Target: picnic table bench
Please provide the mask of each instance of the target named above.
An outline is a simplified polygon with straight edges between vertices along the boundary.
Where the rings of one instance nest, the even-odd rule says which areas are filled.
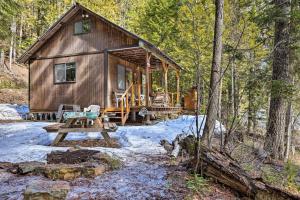
[[[69,132],[100,132],[107,143],[110,144],[110,138],[108,134],[108,132],[113,132],[117,130],[117,127],[115,123],[103,122],[102,122],[101,118],[97,118],[92,121],[95,122],[91,125],[87,123],[88,119],[91,119],[87,116],[75,116],[67,119],[66,123],[60,123],[52,125],[43,128],[48,132],[58,132],[57,136],[56,137],[52,143],[52,146],[54,146],[65,139]]]

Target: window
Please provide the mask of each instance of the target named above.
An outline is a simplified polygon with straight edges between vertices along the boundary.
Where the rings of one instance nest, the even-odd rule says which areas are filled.
[[[89,19],[85,19],[77,22],[75,22],[74,27],[74,34],[84,34],[90,32],[91,28],[91,20]]]
[[[119,90],[125,90],[125,78],[126,80],[125,73],[125,67],[121,65],[118,65],[117,68],[117,85]]]
[[[55,83],[60,83],[75,82],[76,78],[76,67],[75,63],[63,63],[61,64],[56,64],[54,67],[55,76],[54,79]]]

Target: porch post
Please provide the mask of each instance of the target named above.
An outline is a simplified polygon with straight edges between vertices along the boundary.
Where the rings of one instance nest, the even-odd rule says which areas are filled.
[[[176,70],[176,74],[177,84],[177,95],[176,102],[176,106],[180,107],[180,71],[178,70]]]
[[[136,87],[137,73],[136,75],[137,71],[137,68],[134,67],[132,73],[132,81],[131,96],[131,105],[132,107],[136,106],[136,99],[135,95],[136,91]],[[131,120],[135,122],[136,120],[136,112],[134,107],[131,111]]]
[[[132,81],[131,96],[131,105],[132,107],[135,106],[136,102],[135,104],[135,91],[136,81],[135,83],[136,77],[136,71],[135,67],[132,71]]]
[[[165,101],[167,101],[168,89],[168,65],[164,62],[162,63],[164,78],[164,83],[165,97]]]
[[[137,68],[137,78],[138,76],[137,81],[137,87],[138,101],[138,106],[141,106],[141,75],[139,65]]]
[[[149,96],[150,96],[149,92],[150,94],[150,66],[151,68],[150,63],[151,53],[147,52],[146,55],[146,89],[145,94],[146,92],[145,96],[146,100],[145,99],[146,103],[146,107],[147,109],[150,105]],[[149,124],[150,124],[150,115],[146,115],[146,123]]]

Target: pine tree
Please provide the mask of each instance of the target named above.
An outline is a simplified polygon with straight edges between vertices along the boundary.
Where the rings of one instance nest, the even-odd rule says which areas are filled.
[[[214,128],[217,117],[218,111],[219,95],[221,75],[221,68],[222,46],[222,40],[223,16],[224,0],[215,0],[216,9],[215,18],[215,22],[214,41],[213,56],[211,72],[210,84],[209,99],[207,107],[207,114],[206,121],[203,133],[203,142],[211,149],[211,140],[214,132]]]
[[[287,95],[287,89],[289,82],[289,30],[290,32],[289,26],[290,22],[289,17],[291,10],[290,0],[274,0],[277,15],[275,19],[275,27],[274,50],[272,80],[272,87],[269,114],[268,128],[264,145],[264,149],[269,152],[272,158],[277,159],[283,159],[284,153],[284,141],[285,125],[286,117]]]

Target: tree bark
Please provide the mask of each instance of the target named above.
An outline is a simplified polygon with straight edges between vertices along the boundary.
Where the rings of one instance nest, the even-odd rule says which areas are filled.
[[[2,49],[1,48],[0,57],[0,68],[4,68],[5,56],[4,50]]]
[[[270,154],[272,158],[277,159],[283,159],[284,155],[284,140],[286,111],[287,101],[285,95],[282,91],[284,91],[287,87],[289,76],[288,78],[289,64],[289,19],[288,15],[290,14],[290,0],[274,0],[275,8],[279,10],[277,11],[278,15],[275,19],[275,27],[274,50],[272,78],[272,87],[269,114],[268,128],[264,145],[264,149]]]
[[[284,190],[265,183],[256,177],[251,177],[246,171],[242,169],[238,163],[231,158],[213,149],[209,150],[206,146],[201,146],[202,151],[201,152],[200,158],[202,162],[202,172],[205,176],[210,177],[219,182],[231,188],[236,191],[243,196],[258,200],[273,199],[284,200],[299,199],[300,196],[292,194]]]
[[[290,149],[291,145],[292,128],[292,120],[293,122],[292,117],[293,114],[292,109],[292,103],[290,100],[288,103],[286,117],[286,123],[285,130],[286,138],[286,142],[285,155],[284,159],[286,162],[289,158]]]
[[[213,56],[211,72],[210,85],[209,98],[207,110],[207,115],[203,135],[204,141],[203,139],[204,144],[208,145],[209,148],[211,148],[211,140],[213,135],[215,123],[218,113],[218,108],[220,84],[219,85],[220,77],[220,69],[222,53],[222,36],[223,18],[223,14],[224,0],[215,0],[216,11],[215,12],[215,24],[213,52]]]
[[[18,48],[18,55],[21,55],[21,49],[23,34],[23,19],[24,21],[23,16],[21,13],[20,22],[19,33]]]

